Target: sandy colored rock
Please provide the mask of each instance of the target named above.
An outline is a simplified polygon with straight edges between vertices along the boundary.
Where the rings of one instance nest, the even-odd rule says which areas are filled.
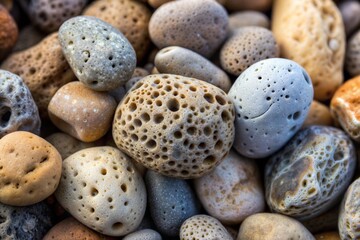
[[[143,4],[137,1],[127,0],[98,0],[89,5],[83,12],[84,15],[93,16],[98,18],[110,24],[122,32],[129,41],[135,50],[138,62],[140,62],[143,58],[147,52],[150,42],[148,27],[151,15],[151,11]]]
[[[29,132],[18,131],[9,134],[0,139],[0,173],[2,176],[0,180],[0,202],[6,204],[16,206],[27,206],[42,201],[53,193],[58,186],[61,175],[61,166],[62,160],[60,155],[56,149],[49,143],[43,139]]]
[[[47,117],[47,109],[51,98],[60,87],[69,82],[75,80],[75,76],[63,55],[61,47],[58,40],[57,33],[55,33],[50,35],[36,45],[26,50],[11,54],[2,64],[1,68],[9,71],[20,76],[31,91],[33,97],[38,107],[40,116],[43,117]]]
[[[58,223],[50,229],[50,231],[44,236],[43,240],[70,240],[68,239],[77,240],[103,240],[104,238],[98,233],[92,230],[85,226],[75,219],[71,217],[68,218]]]
[[[228,10],[233,11],[247,10],[266,11],[270,9],[272,5],[273,0],[226,0],[225,2],[225,6]]]
[[[360,2],[355,0],[351,0],[347,1],[341,1],[338,6],[342,16],[345,28],[346,34],[347,36],[351,36],[351,35],[360,25]]]
[[[234,151],[230,151],[229,155],[210,173],[194,180],[194,184],[197,195],[206,211],[212,216],[216,218],[225,224],[233,225],[241,223],[245,218],[256,213],[264,211],[265,207],[265,198],[259,171],[254,161],[241,156]]]
[[[252,26],[256,26],[265,28],[269,29],[270,25],[270,21],[268,17],[263,13],[258,11],[239,11],[241,12],[236,12],[229,15],[229,29],[231,33],[237,32],[236,31],[236,30],[243,27]]]
[[[237,240],[273,240],[292,239],[311,240],[315,240],[314,236],[298,221],[289,217],[283,215],[272,213],[259,213],[251,216],[246,219],[242,224],[240,228]]]
[[[279,57],[279,48],[276,42],[272,33],[267,29],[261,27],[253,26],[243,27],[237,30],[236,33],[229,38],[222,47],[220,54],[220,60],[222,68],[229,73],[238,76],[245,70],[249,67],[255,63],[265,59],[271,58],[275,58]]]
[[[360,108],[360,103],[358,99],[360,92],[360,76],[358,76],[345,82],[336,92],[331,101],[330,108],[333,117],[339,122],[341,126],[350,136],[354,141],[360,142],[360,124],[359,120],[360,116],[358,113]]]
[[[234,240],[229,233],[223,225],[217,219],[210,216],[204,215],[195,215],[184,222],[181,227],[180,232],[180,240],[200,240],[215,239],[230,240]]]
[[[180,75],[185,77],[189,77],[194,78],[205,81],[214,85],[222,89],[223,91],[228,92],[232,84],[232,83],[226,73],[211,62],[197,53],[192,51],[185,48],[175,46],[171,46],[163,49],[158,52],[155,58],[155,67],[160,73],[164,73]]]
[[[313,125],[321,125],[332,126],[334,123],[330,112],[330,108],[322,103],[315,100],[311,103],[310,109],[303,125],[303,127],[305,127]]]
[[[305,0],[301,1],[295,0],[275,0],[274,3],[272,17],[272,29],[277,42],[280,47],[280,52],[282,57],[293,60],[301,65],[309,74],[314,85],[315,99],[320,101],[329,100],[337,89],[343,82],[343,67],[345,52],[345,31],[341,15],[335,4],[332,0]]]
[[[315,235],[315,239],[318,240],[340,240],[340,237],[338,232],[327,232],[323,233],[320,233]]]
[[[346,52],[346,56],[345,65],[346,69],[351,76],[355,76],[360,75],[360,29],[349,39]]]
[[[171,177],[188,178],[200,177],[213,169],[226,156],[232,145],[234,137],[234,108],[231,101],[224,91],[206,82],[176,75],[157,74],[146,76],[133,87],[117,108],[113,124],[113,135],[115,142],[119,148],[137,161],[142,163],[146,167]]]
[[[116,106],[116,102],[112,96],[104,92],[98,92],[88,88],[80,82],[71,82],[60,88],[51,100],[48,109],[50,118],[54,125],[64,132],[84,142],[92,142],[97,140],[104,136],[111,126],[112,119]]]
[[[0,30],[0,60],[4,59],[5,56],[9,53],[16,43],[18,36],[18,29],[15,21],[10,14],[6,8],[0,4],[0,23],[1,21]]]
[[[63,207],[75,218],[83,224],[92,229],[103,234],[111,236],[123,236],[135,230],[139,225],[145,213],[146,205],[146,192],[145,185],[142,178],[133,165],[128,157],[117,149],[110,147],[97,147],[80,150],[63,161],[63,170],[61,180],[58,188],[55,193],[56,198]]]
[[[156,46],[160,49],[170,46],[177,46],[186,48],[196,52],[206,57],[210,57],[216,51],[227,36],[228,24],[228,16],[226,10],[214,0],[199,0],[195,1],[191,0],[184,0],[182,1],[173,1],[165,4],[158,8],[152,15],[149,25],[149,31],[151,39]],[[177,27],[175,29],[174,25],[175,23]]]

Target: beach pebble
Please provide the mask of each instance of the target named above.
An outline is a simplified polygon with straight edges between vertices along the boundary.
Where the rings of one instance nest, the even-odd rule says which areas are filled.
[[[105,91],[112,90],[126,83],[131,77],[136,66],[136,57],[134,49],[124,35],[118,30],[109,24],[97,18],[88,16],[79,16],[70,19],[63,23],[59,30],[59,40],[66,58],[78,79],[88,87],[94,90],[101,91]]]
[[[320,101],[329,100],[337,88],[343,83],[343,67],[345,52],[345,32],[343,23],[340,12],[332,0],[305,0],[299,1],[277,0],[274,3],[272,17],[272,30],[278,44],[279,44],[282,57],[293,60],[305,68],[312,80],[315,92],[315,99]]]
[[[197,53],[192,51],[185,48],[174,46],[164,48],[158,52],[155,58],[155,66],[157,70],[161,73],[177,74],[182,76],[194,78],[205,81],[214,85],[220,88],[226,92],[228,92],[232,84],[229,78],[226,73],[211,62]]]
[[[346,69],[351,76],[355,76],[360,75],[360,29],[349,39],[346,52],[346,58],[345,63]]]
[[[145,229],[137,231],[136,231],[130,234],[123,238],[123,240],[162,240],[162,239],[161,235],[157,232],[151,229]]]
[[[235,135],[234,148],[242,155],[252,158],[261,158],[269,156],[279,150],[301,127],[308,113],[313,97],[313,90],[310,78],[304,69],[296,63],[291,60],[276,58],[261,61],[256,63],[251,66],[240,75],[232,86],[229,92],[229,96],[232,100],[235,106],[236,115],[235,122]]]
[[[0,5],[0,20],[1,24],[0,29],[0,60],[2,60],[11,50],[15,45],[17,41],[18,35],[18,29],[15,21],[12,17],[8,11],[4,6]]]
[[[333,117],[339,122],[342,127],[350,136],[354,141],[360,142],[360,124],[359,119],[360,117],[359,112],[360,106],[359,102],[360,86],[360,76],[359,76],[345,82],[336,92],[331,101],[330,107]]]
[[[245,27],[237,29],[236,33],[229,38],[222,47],[220,54],[220,60],[222,68],[227,71],[227,72],[236,76],[239,76],[242,72],[255,63],[265,59],[279,57],[279,49],[277,44],[271,32],[267,29],[261,27],[253,26]]]
[[[181,227],[180,232],[180,240],[204,240],[213,239],[230,240],[234,240],[224,226],[217,219],[210,216],[204,215],[195,215],[184,222]]]
[[[68,239],[75,240],[102,240],[105,238],[98,233],[90,229],[75,219],[71,217],[68,218],[58,223],[50,229],[50,231],[44,236],[43,240],[70,240]]]
[[[112,147],[95,147],[78,151],[63,161],[63,172],[59,186],[55,193],[56,198],[61,205],[75,218],[82,223],[92,229],[109,236],[123,236],[135,230],[140,223],[144,215],[146,206],[146,191],[144,183],[141,177],[128,157],[118,150]]]
[[[117,0],[99,0],[95,1],[87,7],[83,13],[84,15],[93,16],[98,18],[110,24],[122,32],[129,41],[135,50],[138,62],[141,61],[146,53],[150,44],[150,40],[149,36],[148,27],[151,15],[151,11],[143,4],[137,1],[125,0],[121,1]]]
[[[195,194],[188,183],[185,180],[167,177],[153,171],[148,170],[146,174],[145,181],[147,189],[150,212],[155,225],[159,232],[167,236],[175,237],[178,236],[181,225],[187,219],[195,215],[200,213],[200,205],[197,200]]]
[[[317,234],[314,236],[316,240],[340,240],[340,237],[338,232],[324,232],[326,233],[321,233]]]
[[[259,213],[251,216],[246,219],[242,224],[240,228],[237,240],[273,240],[288,239],[315,240],[314,236],[304,227],[301,223],[294,219],[283,215],[272,213]]]
[[[346,34],[348,36],[350,36],[353,32],[355,30],[360,26],[360,2],[356,0],[349,0],[347,1],[341,1],[338,6],[341,13],[345,28]]]
[[[314,125],[321,125],[332,126],[334,123],[330,112],[330,108],[324,104],[315,100],[311,103],[310,109],[306,118],[303,124],[303,127]]]
[[[212,216],[216,218],[225,224],[233,225],[241,223],[245,218],[255,213],[264,211],[265,207],[265,198],[259,171],[254,161],[241,156],[233,151],[230,151],[229,155],[210,173],[194,180],[194,184],[197,195],[206,211]]]
[[[233,11],[248,10],[265,11],[269,10],[272,5],[273,0],[226,0],[225,2],[225,6],[228,10]]]
[[[40,125],[41,123],[37,107],[28,88],[20,77],[10,72],[4,70],[0,70],[0,138],[11,132],[18,131],[28,131],[38,135],[40,134]]]
[[[11,54],[2,64],[0,68],[7,70],[21,77],[30,90],[35,101],[38,107],[39,113],[42,118],[47,118],[47,110],[50,100],[58,89],[67,83],[76,79],[62,52],[57,33],[55,33],[48,36],[36,45],[26,50]]]
[[[224,91],[208,83],[191,78],[174,75],[156,74],[145,77],[134,86],[119,105],[114,116],[113,129],[113,135],[116,145],[135,160],[142,163],[146,167],[171,177],[188,178],[194,178],[199,177],[211,171],[226,156],[232,145],[234,137],[234,108],[230,99]]]
[[[88,88],[80,82],[71,82],[60,88],[50,101],[48,109],[50,118],[54,125],[64,132],[84,142],[92,142],[97,140],[104,136],[111,126],[112,119],[116,106],[116,102],[112,96],[105,92],[98,92]]]
[[[265,28],[269,29],[270,27],[270,21],[268,17],[263,13],[258,11],[241,11],[239,12],[235,12],[229,15],[229,29],[231,33],[235,33],[237,29],[244,27],[251,26],[256,26]]]
[[[218,48],[225,39],[227,35],[228,25],[228,16],[226,10],[214,0],[199,0],[195,1],[191,0],[183,0],[181,1],[172,1],[161,6],[152,15],[149,26],[149,31],[151,39],[156,46],[161,49],[170,46],[177,46],[186,48],[196,52],[206,57],[211,56]],[[177,27],[173,27],[175,23]]]
[[[306,220],[317,216],[327,211],[336,204],[346,190],[355,171],[356,161],[355,147],[348,136],[340,130],[332,127],[318,126],[312,126],[300,131],[284,148],[270,158],[265,167],[265,175],[266,199],[269,206],[272,211],[291,216],[300,220]]]
[[[47,204],[43,202],[39,202],[39,203],[24,207],[14,207],[4,204],[0,204],[0,239],[9,240],[27,240],[42,239],[47,232],[53,225],[53,216],[52,211]]]
[[[9,134],[0,139],[0,172],[1,176],[0,183],[0,202],[6,204],[14,206],[25,206],[37,203],[43,200],[52,194],[56,189],[60,181],[62,160],[60,155],[56,149],[49,143],[43,139],[31,133],[22,131],[18,131]]]

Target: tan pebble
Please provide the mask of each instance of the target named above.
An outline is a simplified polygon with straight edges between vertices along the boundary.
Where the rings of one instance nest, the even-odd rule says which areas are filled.
[[[98,233],[90,229],[75,219],[71,217],[64,220],[52,227],[48,233],[44,236],[43,240],[70,240],[68,239],[75,240],[102,240],[105,238]]]
[[[110,24],[122,32],[129,41],[135,50],[138,61],[141,61],[144,56],[147,52],[150,42],[148,27],[151,15],[151,11],[143,4],[137,1],[125,0],[120,1],[116,0],[99,0],[94,2],[86,8],[82,14],[96,17]]]
[[[265,11],[269,10],[272,4],[273,0],[226,0],[225,2],[225,6],[228,10],[232,11],[249,10]]]
[[[60,155],[56,149],[48,142],[34,134],[28,132],[18,131],[9,134],[0,139],[0,171],[1,175],[0,184],[0,202],[6,204],[16,206],[25,206],[34,204],[43,200],[52,194],[57,189],[61,174],[61,166],[62,160]]]
[[[6,8],[0,4],[0,23],[1,21],[0,30],[0,60],[2,60],[11,50],[16,43],[18,36],[18,30],[16,22],[14,20]]]
[[[238,76],[251,65],[262,60],[270,58],[277,58],[279,55],[279,48],[271,32],[267,29],[261,27],[252,26],[248,27],[244,27],[237,30],[235,34],[226,41],[221,50],[220,55],[220,59],[222,68],[229,73]]]
[[[347,36],[350,36],[354,30],[356,30],[360,25],[360,2],[356,0],[351,0],[349,1],[341,1],[338,6],[342,16]]]
[[[315,239],[318,240],[340,240],[340,237],[338,232],[327,232],[323,233],[320,233],[315,235]]]
[[[41,117],[47,117],[47,111],[48,105],[52,97],[59,88],[65,84],[76,79],[62,52],[62,50],[58,40],[57,33],[54,33],[45,38],[38,44],[26,50],[11,54],[2,64],[1,68],[19,75],[24,81],[29,88],[36,103]]]
[[[206,81],[220,88],[226,92],[228,92],[232,84],[229,78],[225,72],[221,69],[216,66],[208,60],[195,52],[192,51],[185,48],[175,46],[171,46],[163,49],[159,51],[155,58],[155,65],[157,70],[161,73],[177,74],[182,76],[195,78],[201,80]]]
[[[354,141],[360,142],[360,117],[359,113],[360,105],[359,99],[360,89],[360,76],[358,76],[345,82],[336,92],[331,101],[330,108],[332,114],[334,118],[339,122],[341,126],[350,136]]]
[[[332,230],[337,228],[339,214],[339,210],[338,206],[335,207],[318,216],[305,221],[302,221],[302,223],[309,231],[313,233],[317,233]]]
[[[252,26],[256,26],[265,28],[269,29],[270,25],[270,21],[268,17],[264,14],[262,12],[254,11],[243,11],[239,12],[236,12],[229,15],[229,28],[230,32],[234,33],[236,30],[242,27]]]
[[[315,240],[314,236],[298,221],[292,218],[283,215],[272,213],[259,213],[251,216],[246,219],[242,224],[240,228],[237,240],[271,240],[292,239],[311,240]]]
[[[60,88],[51,100],[48,108],[50,120],[60,129],[64,132],[84,142],[93,142],[103,137],[111,126],[112,117],[116,107],[116,102],[113,97],[108,94],[109,93],[95,91],[88,88],[80,82],[71,82]]]
[[[314,100],[311,105],[307,116],[303,125],[303,127],[304,127],[312,125],[324,125],[331,126],[335,123],[334,122],[331,115],[329,107],[315,100]]]
[[[345,32],[341,15],[336,6],[332,0],[304,0],[300,1],[294,0],[275,0],[272,15],[272,29],[277,42],[280,47],[281,56],[293,60],[303,66],[311,77],[315,93],[315,99],[321,101],[330,99],[336,90],[343,82],[343,67],[345,51]]]
[[[360,29],[349,39],[346,52],[346,56],[345,65],[348,72],[351,76],[355,76],[360,75]]]
[[[265,207],[265,200],[259,171],[254,161],[241,156],[233,151],[230,151],[229,155],[210,173],[194,180],[195,190],[203,206],[208,213],[219,220],[223,223],[232,225],[241,223],[245,218],[255,213],[262,212]]]
[[[169,176],[183,178],[190,178],[199,177],[210,171],[226,156],[232,145],[234,137],[234,106],[224,91],[206,82],[176,75],[157,74],[146,76],[133,87],[118,107],[115,114],[113,126],[113,137],[118,147],[148,168]]]
[[[161,49],[170,46],[178,46],[187,48],[200,54],[206,57],[212,56],[217,49],[225,39],[227,35],[228,25],[228,16],[226,10],[219,4],[215,1],[211,0],[199,0],[195,1],[191,0],[185,0],[181,1],[173,1],[165,4],[158,8],[152,15],[149,25],[149,31],[151,39],[156,46]],[[173,26],[176,24],[176,28]]]

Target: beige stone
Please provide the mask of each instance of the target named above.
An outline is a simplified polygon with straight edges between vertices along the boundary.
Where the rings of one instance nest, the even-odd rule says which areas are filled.
[[[323,125],[332,126],[334,123],[330,112],[330,108],[324,104],[315,100],[314,100],[311,105],[307,116],[303,125],[303,127],[309,126],[312,125]]]

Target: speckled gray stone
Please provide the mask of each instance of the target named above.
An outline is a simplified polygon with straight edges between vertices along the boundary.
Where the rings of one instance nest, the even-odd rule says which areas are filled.
[[[0,138],[4,136],[9,133],[16,131],[27,131],[39,135],[41,122],[39,115],[38,109],[28,88],[21,78],[19,76],[12,73],[4,70],[0,70]]]
[[[159,232],[165,235],[174,237],[178,236],[181,225],[188,218],[199,213],[199,204],[193,191],[185,180],[167,177],[153,171],[148,170],[145,177],[145,181],[148,193],[148,204],[152,218]]]
[[[161,235],[157,232],[151,229],[142,229],[144,230],[137,231],[130,234],[123,238],[123,240],[162,240],[162,239]]]
[[[65,56],[78,79],[90,88],[99,91],[107,91],[115,89],[120,86],[125,84],[131,77],[136,66],[136,55],[134,49],[124,35],[115,28],[99,19],[88,16],[79,16],[68,20],[59,28],[59,38],[62,49]]]
[[[33,205],[25,207],[14,207],[3,204],[0,204],[0,239],[7,240],[38,240],[42,239],[47,232],[52,226],[52,216],[51,211],[48,205],[42,202]]]
[[[293,61],[279,58],[273,58],[260,61],[252,65],[239,76],[233,85],[228,94],[233,101],[236,113],[235,122],[235,139],[233,147],[242,155],[252,158],[261,158],[269,156],[279,150],[301,127],[308,113],[313,97],[313,89],[310,77],[302,67]]]

